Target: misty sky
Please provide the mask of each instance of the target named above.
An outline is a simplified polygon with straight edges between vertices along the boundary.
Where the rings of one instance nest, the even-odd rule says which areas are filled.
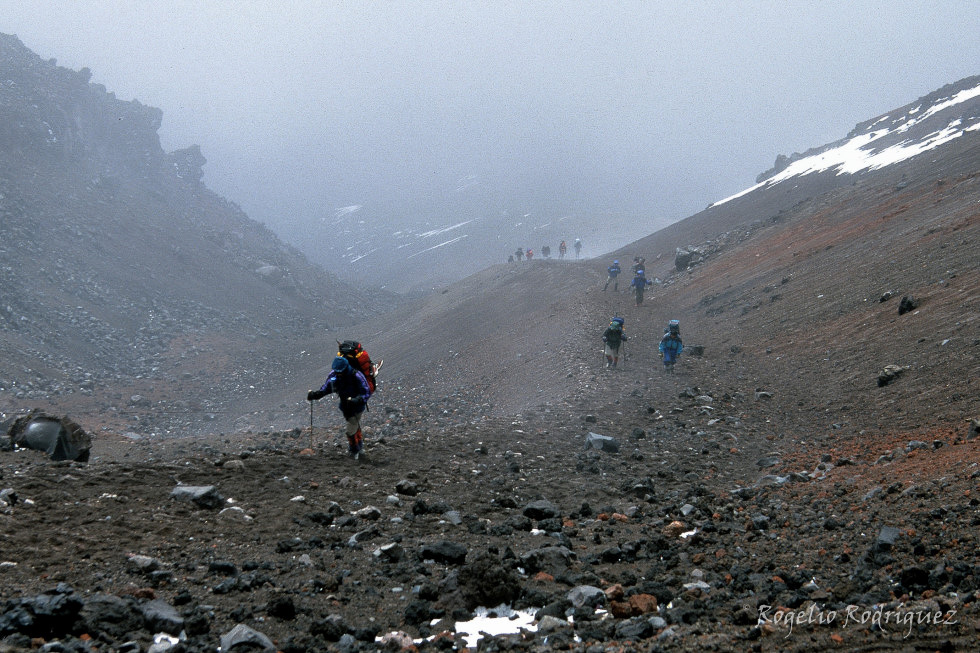
[[[475,182],[512,208],[554,216],[623,211],[656,220],[678,219],[749,186],[777,157],[844,137],[854,125],[980,71],[980,12],[972,0],[934,2],[884,1],[466,2],[390,1],[346,2],[215,0],[79,0],[55,2],[0,0],[0,32],[16,34],[32,50],[69,68],[90,67],[93,80],[123,98],[163,109],[162,143],[166,151],[199,143],[206,158],[205,183],[293,242],[341,206],[361,205],[386,216],[438,214],[450,224],[453,192]]]

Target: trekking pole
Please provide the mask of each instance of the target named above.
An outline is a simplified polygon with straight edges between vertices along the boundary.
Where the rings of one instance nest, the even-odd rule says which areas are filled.
[[[313,432],[314,434],[313,417],[313,403],[314,402],[310,401],[310,447],[311,451],[315,452],[314,445],[314,437]]]

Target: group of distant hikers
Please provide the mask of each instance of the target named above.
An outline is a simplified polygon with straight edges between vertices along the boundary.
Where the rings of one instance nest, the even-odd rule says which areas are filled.
[[[609,325],[602,334],[607,369],[617,367],[621,352],[625,360],[625,344],[628,339],[624,331],[624,317],[613,317]],[[670,320],[660,341],[658,349],[666,372],[672,373],[674,364],[683,350],[678,320]],[[645,258],[637,256],[633,258],[631,269],[633,277],[627,289],[634,294],[636,306],[640,306],[643,302],[644,293],[647,287],[654,283],[645,276]],[[608,276],[602,289],[604,293],[612,284],[614,292],[618,292],[619,276],[623,271],[617,258],[607,269]]]
[[[529,261],[534,259],[535,253],[531,247],[526,248],[519,247],[514,253],[508,256],[508,262],[522,262],[525,258]],[[566,241],[562,240],[559,245],[558,251],[559,259],[564,259],[566,255],[568,247]],[[576,239],[573,244],[576,258],[580,257],[582,246],[581,239]],[[549,245],[543,245],[539,253],[545,258],[551,258],[551,249]]]
[[[364,447],[361,417],[368,408],[368,401],[377,389],[377,374],[382,364],[375,364],[368,353],[359,342],[353,340],[337,341],[338,351],[331,364],[331,370],[319,390],[309,390],[306,398],[311,404],[311,438],[313,429],[312,403],[330,394],[337,394],[339,398],[339,408],[346,422],[345,429],[348,446],[348,455],[356,459],[360,458]],[[612,319],[602,336],[607,368],[617,368],[621,355],[625,362],[625,345],[628,339],[624,329],[625,319],[617,316]],[[678,320],[670,320],[660,341],[658,348],[665,372],[672,373],[674,365],[683,350]],[[629,286],[635,294],[637,306],[642,304],[644,289],[653,283],[646,279],[644,269],[645,260],[641,257],[634,257],[632,268],[634,277]],[[608,277],[602,291],[613,285],[613,291],[618,291],[618,278],[621,271],[618,260],[614,260],[608,271]],[[562,241],[558,249],[562,259],[566,252],[566,243]],[[518,254],[532,258],[533,254],[529,248],[526,253],[519,248]],[[581,242],[577,239],[574,244],[577,257],[581,248]],[[550,248],[544,247],[541,252],[546,256],[550,256]]]
[[[642,305],[645,289],[654,283],[645,277],[645,258],[639,257],[634,257],[631,269],[633,277],[628,286],[629,291],[633,293],[635,298],[635,302],[637,306]],[[619,276],[622,271],[618,258],[607,269],[608,276],[602,291],[606,291],[612,283],[614,292],[618,292]]]
[[[625,318],[613,317],[609,325],[602,334],[602,341],[604,345],[604,355],[606,359],[606,368],[617,368],[621,354],[625,362],[625,344],[628,338],[624,330]],[[680,335],[680,322],[672,318],[665,329],[658,346],[659,354],[663,361],[663,365],[665,373],[673,373],[674,366],[683,349],[683,345]]]

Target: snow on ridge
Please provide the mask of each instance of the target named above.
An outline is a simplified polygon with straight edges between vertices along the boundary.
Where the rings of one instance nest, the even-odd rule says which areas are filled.
[[[349,263],[353,263],[358,261],[373,253],[379,249],[377,247],[369,250],[363,253],[355,255],[350,259]]]
[[[407,260],[426,252],[452,244],[468,237],[469,235],[465,234],[443,242],[431,247],[422,250],[418,252],[412,254],[406,257]]]
[[[331,224],[335,225],[341,222],[345,218],[359,211],[363,208],[363,205],[349,205],[349,206],[334,208],[333,216],[334,220]],[[321,222],[326,222],[326,217],[321,218]]]
[[[919,120],[935,114],[950,107],[980,96],[980,85],[970,89],[966,89],[957,93],[951,98],[945,101],[932,106],[919,119]]]
[[[962,121],[956,120],[942,130],[929,134],[926,138],[916,141],[905,141],[877,152],[870,152],[862,158],[842,163],[838,170],[838,175],[855,173],[863,169],[876,170],[907,159],[939,146],[962,135],[966,129],[957,129]],[[980,126],[980,121],[974,127]]]
[[[712,208],[743,196],[757,189],[776,184],[791,178],[836,168],[838,175],[855,173],[865,170],[876,170],[910,158],[948,142],[967,132],[980,130],[980,119],[964,127],[961,118],[954,119],[943,129],[932,132],[917,140],[907,140],[877,151],[871,145],[887,135],[904,133],[927,118],[953,106],[980,96],[980,84],[937,102],[920,115],[910,116],[921,111],[921,105],[909,111],[907,115],[892,122],[896,126],[857,135],[838,146],[794,161],[779,173],[740,192],[712,204]],[[885,120],[886,116],[873,123],[877,125]]]
[[[426,238],[431,236],[438,235],[454,230],[461,227],[474,221],[475,220],[468,220],[448,227],[432,230],[418,234],[418,238]]]

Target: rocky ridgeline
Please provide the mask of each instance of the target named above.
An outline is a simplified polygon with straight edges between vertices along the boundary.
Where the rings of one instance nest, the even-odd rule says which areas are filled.
[[[677,273],[688,272],[724,251],[735,247],[751,238],[754,233],[766,226],[767,222],[762,220],[756,220],[742,227],[728,231],[702,243],[678,247],[675,252],[674,266]],[[669,275],[663,283],[668,284],[676,280],[675,275]],[[781,218],[780,214],[770,219],[768,223],[778,222]]]

